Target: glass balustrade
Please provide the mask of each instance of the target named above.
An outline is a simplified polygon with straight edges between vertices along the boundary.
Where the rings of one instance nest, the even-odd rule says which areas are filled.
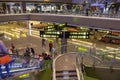
[[[41,13],[45,14],[45,13],[49,14],[68,15],[77,15],[88,16],[103,17],[110,17],[119,18],[120,16],[120,8],[119,10],[120,3],[115,3],[115,4],[111,2],[109,2],[108,1],[107,6],[106,8],[105,0],[99,0],[99,2],[91,3],[89,3],[85,2],[87,3],[77,4],[73,4],[57,3],[26,3],[25,11],[23,11],[21,6],[19,5],[15,5],[15,3],[13,4],[6,3],[7,8],[4,11],[1,7],[0,9],[0,13],[2,14],[6,13],[7,14],[20,14],[24,12],[25,13],[34,13],[43,14]],[[117,7],[111,8],[112,5],[117,5]]]

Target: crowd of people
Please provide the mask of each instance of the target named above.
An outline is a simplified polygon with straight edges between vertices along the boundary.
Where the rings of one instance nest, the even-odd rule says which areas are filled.
[[[40,51],[42,52],[39,54],[36,53],[33,47],[29,46],[28,45],[25,49],[24,55],[23,53],[23,58],[21,58],[22,60],[21,59],[22,62],[21,63],[23,68],[29,67],[30,65],[31,60],[33,59],[33,61],[36,57],[37,59],[37,63],[39,68],[42,69],[43,69],[43,66],[45,66],[44,61],[51,61],[52,59],[52,54],[51,56],[53,45],[54,44],[50,41],[48,45],[49,48],[49,54],[45,52]],[[2,54],[8,54],[9,56],[10,52],[12,54],[16,54],[18,57],[20,55],[19,50],[20,49],[17,49],[14,43],[11,43],[10,47],[8,50],[4,45],[4,49],[2,46],[1,48],[2,44],[0,45],[0,74],[1,78],[4,78],[1,67],[2,65],[6,66],[6,70],[7,70],[9,77],[11,75],[10,71],[10,67],[7,66],[9,66],[8,63],[11,62],[9,63],[13,62],[12,59],[12,57],[10,56],[5,57],[6,60],[5,61],[9,59],[9,62],[8,62],[4,64],[1,63],[1,61],[4,61],[2,60],[4,55]],[[41,42],[44,44],[40,45],[43,47],[48,46],[46,44],[46,40],[44,39],[45,40]]]
[[[79,14],[83,14],[87,16],[91,16],[94,15],[92,16],[101,15],[101,16],[106,13],[107,14],[110,16],[113,16],[118,15],[119,8],[120,6],[120,2],[118,2],[114,1],[110,2],[107,0],[105,0],[105,2],[100,4],[100,2],[99,4],[96,0],[96,3],[93,4],[91,3],[86,0],[86,2],[85,0],[82,4],[78,5],[73,5],[71,9],[72,9],[72,13]]]
[[[55,52],[55,49],[53,47],[53,43],[50,41],[48,45],[49,49],[49,52],[42,52],[42,50],[40,54],[35,53],[35,50],[31,47],[32,48],[26,47],[24,55],[23,67],[27,67],[30,62],[32,56],[33,57],[38,58],[38,65],[40,69],[42,69],[44,64],[43,63],[44,60],[52,60],[53,56],[53,54],[51,53]],[[43,51],[47,50],[46,49],[46,45],[47,47],[46,43],[46,39],[42,38],[41,42],[42,46],[41,44],[42,48],[43,49],[45,49]]]

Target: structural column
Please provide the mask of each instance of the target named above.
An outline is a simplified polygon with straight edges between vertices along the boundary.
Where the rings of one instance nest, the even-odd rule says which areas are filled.
[[[67,51],[67,39],[65,33],[67,31],[62,31],[62,35],[61,42],[61,54],[68,52]]]
[[[31,36],[32,35],[32,31],[31,30],[32,25],[28,20],[28,35]]]

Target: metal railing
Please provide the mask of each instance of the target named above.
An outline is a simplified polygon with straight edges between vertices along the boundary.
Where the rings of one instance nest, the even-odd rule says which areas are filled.
[[[84,80],[83,71],[82,70],[82,66],[81,68],[82,63],[80,59],[80,55],[78,54],[76,57],[76,67],[78,71],[78,75],[79,73],[78,77],[79,75],[78,80]]]

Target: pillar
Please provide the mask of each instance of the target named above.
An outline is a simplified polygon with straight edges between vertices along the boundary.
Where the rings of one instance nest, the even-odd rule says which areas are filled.
[[[61,42],[61,54],[68,52],[67,51],[67,39],[65,33],[67,31],[62,31],[62,35]]]
[[[31,24],[28,20],[28,35],[31,36],[32,34],[31,28],[32,26],[32,22]]]

